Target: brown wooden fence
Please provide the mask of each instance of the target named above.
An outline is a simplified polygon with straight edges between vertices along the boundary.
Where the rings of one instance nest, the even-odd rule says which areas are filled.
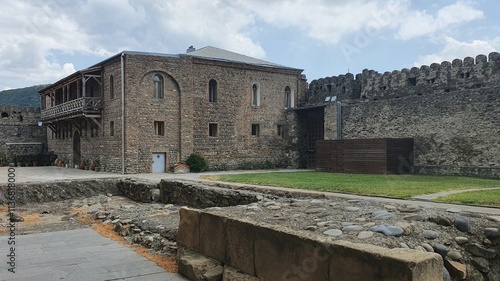
[[[351,173],[390,174],[403,174],[410,173],[413,165],[413,139],[409,138],[399,139],[357,139],[335,140],[318,140],[316,144],[316,170],[328,172]]]

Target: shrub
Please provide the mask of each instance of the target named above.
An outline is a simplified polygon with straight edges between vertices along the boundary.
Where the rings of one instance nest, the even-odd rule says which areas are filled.
[[[187,157],[186,164],[190,166],[190,171],[193,172],[200,172],[204,171],[208,169],[208,165],[204,157],[196,153],[192,153],[188,158]]]

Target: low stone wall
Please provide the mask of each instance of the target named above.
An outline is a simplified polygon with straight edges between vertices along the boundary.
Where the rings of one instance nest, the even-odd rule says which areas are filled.
[[[47,183],[36,182],[26,183],[17,183],[15,198],[16,204],[22,205],[30,203],[36,203],[53,202],[63,200],[79,198],[85,198],[102,194],[110,193],[114,195],[120,194],[116,184],[116,179],[99,179],[97,180],[78,180],[58,181]],[[8,187],[5,183],[0,186],[0,199],[5,201]]]
[[[460,176],[465,176],[487,178],[500,179],[500,167],[461,167],[439,166],[414,166],[413,169],[414,173],[418,174],[435,175]]]
[[[149,203],[154,202],[159,202],[159,184],[155,184],[150,182],[139,182],[134,179],[124,179],[126,180],[121,180],[116,183],[117,188],[121,193],[121,195],[125,196],[137,202]]]
[[[404,249],[389,249],[371,245],[359,244],[336,240],[275,226],[270,226],[243,220],[238,220],[194,209],[181,208],[177,242],[179,249],[178,253],[179,273],[191,280],[259,280],[276,281],[280,280],[343,281],[443,281],[443,262],[441,257],[436,254]],[[232,279],[226,274],[234,274],[235,270],[240,272],[238,279]]]
[[[194,182],[184,181],[172,181],[162,180],[160,184],[160,202],[165,203],[169,203],[184,206],[189,206],[195,208],[223,207],[249,204],[258,201],[261,194],[247,191],[224,189],[205,185]]]

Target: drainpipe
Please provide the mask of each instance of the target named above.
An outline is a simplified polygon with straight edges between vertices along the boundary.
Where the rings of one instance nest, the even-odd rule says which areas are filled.
[[[342,104],[339,100],[337,103],[337,138],[338,140],[342,140]]]
[[[125,79],[124,58],[125,54],[123,52],[121,55],[121,120],[121,159],[122,169],[121,173],[125,175]]]

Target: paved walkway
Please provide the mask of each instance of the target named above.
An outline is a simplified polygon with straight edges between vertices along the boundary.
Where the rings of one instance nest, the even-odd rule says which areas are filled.
[[[445,191],[431,194],[414,196],[413,199],[423,201],[431,201],[440,197],[456,194],[468,192],[480,191],[491,190],[496,190],[500,189],[500,187],[496,187],[492,188],[483,188],[475,189],[459,190]]]
[[[110,239],[103,237],[92,229],[87,228],[75,230],[15,236],[15,273],[9,272],[8,257],[10,250],[8,243],[8,236],[0,236],[0,280],[21,281],[68,280],[83,281],[118,280],[137,281],[142,280],[183,281],[188,280],[177,274],[170,273],[128,248]]]

